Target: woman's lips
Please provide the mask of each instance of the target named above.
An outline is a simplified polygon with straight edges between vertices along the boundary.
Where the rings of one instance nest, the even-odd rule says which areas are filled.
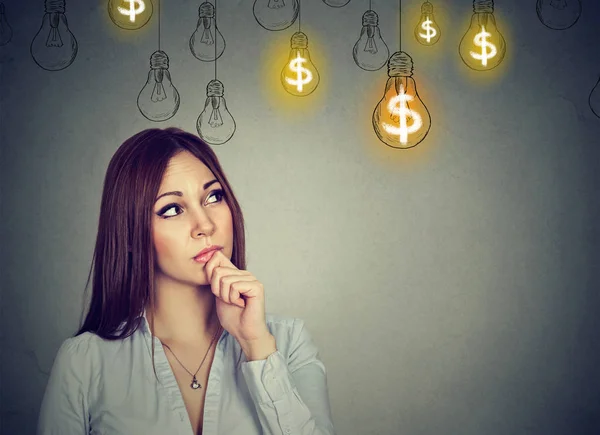
[[[217,249],[213,250],[212,250],[204,254],[194,258],[194,261],[202,263],[205,263],[209,261],[217,250]]]

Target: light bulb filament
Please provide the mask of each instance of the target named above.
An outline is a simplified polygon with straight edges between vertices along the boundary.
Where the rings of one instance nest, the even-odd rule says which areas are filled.
[[[296,58],[292,59],[289,64],[289,69],[296,73],[296,78],[295,80],[285,76],[285,80],[291,85],[295,85],[298,92],[303,92],[303,85],[309,83],[312,79],[312,72],[308,69],[303,67],[302,63],[306,62],[306,59],[302,58],[298,51]],[[302,77],[304,73],[305,77]]]
[[[285,7],[285,0],[269,0],[268,6],[266,6],[270,9],[277,9]]]
[[[422,22],[421,27],[427,33],[423,34],[424,33],[419,33],[419,36],[424,39],[426,39],[428,43],[432,41],[430,40],[435,37],[437,34],[437,30],[430,24],[433,24],[433,21],[427,16],[425,21]]]
[[[50,30],[46,43],[46,47],[62,47],[63,45],[62,38],[61,38],[59,29],[56,27],[52,27]]]
[[[487,60],[492,58],[497,55],[497,50],[495,45],[489,42],[486,38],[491,37],[491,33],[485,31],[485,28],[482,24],[482,30],[474,37],[473,41],[475,45],[481,47],[481,53],[477,53],[473,51],[470,51],[470,54],[474,59],[481,60],[483,66],[487,66]],[[490,51],[488,53],[488,47]]]
[[[123,15],[129,15],[129,21],[133,23],[135,22],[135,16],[141,13],[145,10],[145,3],[141,0],[124,0],[129,2],[129,9],[122,8],[121,5],[117,7],[118,11]],[[136,3],[138,7],[136,9]]]
[[[408,134],[416,132],[422,127],[422,119],[418,112],[410,109],[406,103],[415,99],[410,95],[405,94],[402,86],[400,92],[397,96],[391,98],[387,106],[391,119],[398,122],[398,126],[383,122],[382,126],[387,133],[399,136],[399,139],[402,144],[406,144],[408,141]],[[409,118],[412,123],[409,124]]]

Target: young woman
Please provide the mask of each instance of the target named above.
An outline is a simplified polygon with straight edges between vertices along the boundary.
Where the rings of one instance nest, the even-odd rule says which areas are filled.
[[[329,401],[325,368],[303,320],[265,313],[265,291],[260,281],[245,268],[245,238],[242,211],[213,150],[196,136],[175,128],[145,130],[124,141],[111,160],[105,178],[93,264],[92,295],[89,310],[79,332],[62,343],[55,358],[40,410],[37,435],[75,435],[94,434],[117,435],[189,435],[334,434]]]

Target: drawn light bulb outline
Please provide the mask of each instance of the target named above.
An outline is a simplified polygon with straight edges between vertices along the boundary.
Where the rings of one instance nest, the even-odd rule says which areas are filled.
[[[594,115],[600,118],[600,78],[590,93],[588,100],[589,105]]]
[[[66,68],[72,64],[77,54],[78,49],[78,45],[76,40],[69,28],[65,13],[65,0],[45,0],[45,14],[42,20],[42,25],[32,41],[30,48],[30,52],[37,65],[46,70],[51,71],[58,71]]]
[[[108,14],[113,23],[119,27],[126,30],[138,30],[148,23],[153,13],[153,5],[151,0],[108,0]]]
[[[351,1],[349,0],[323,0],[324,3],[329,6],[337,8],[342,7],[346,5]]]
[[[8,44],[12,38],[13,34],[12,29],[7,20],[4,3],[0,2],[0,46]]]
[[[283,30],[291,26],[295,21],[298,15],[299,7],[298,0],[255,0],[253,7],[253,13],[256,20],[261,26],[267,30],[274,31],[278,31]]]
[[[303,32],[299,31],[293,34],[290,41],[291,48],[288,59],[281,72],[281,81],[284,88],[287,92],[295,96],[305,96],[311,94],[319,84],[320,76],[316,67],[312,61],[310,55],[308,48],[308,38]]]
[[[418,94],[415,81],[412,77],[413,73],[413,60],[407,53],[400,51],[393,53],[388,62],[388,77],[383,96],[375,108],[372,117],[373,127],[378,138],[384,143],[393,148],[406,149],[416,147],[427,135],[431,126],[431,116],[425,105]]]
[[[469,68],[479,71],[484,71],[492,69],[499,65],[504,58],[506,50],[506,44],[504,38],[497,28],[495,18],[493,14],[494,8],[494,4],[493,0],[473,0],[473,13],[470,24],[459,45],[459,53],[463,61]]]
[[[221,56],[225,49],[225,40],[216,25],[214,10],[214,6],[210,3],[206,1],[199,6],[198,13],[199,16],[196,29],[190,38],[189,44],[192,54],[199,60],[207,62],[213,61]],[[216,57],[215,54],[215,43],[216,45]]]
[[[235,120],[229,111],[224,96],[224,86],[219,80],[213,79],[208,83],[206,93],[207,97],[205,101],[204,109],[198,117],[196,125],[199,136],[208,143],[214,145],[220,145],[228,141],[234,135],[236,128]]]
[[[578,20],[581,14],[582,8],[581,0],[537,0],[536,5],[536,12],[542,24],[551,29],[556,30],[563,30],[572,27]]]
[[[361,68],[368,71],[373,71],[381,69],[387,63],[389,56],[389,48],[381,36],[380,30],[378,24],[378,16],[376,12],[372,10],[367,10],[362,17],[362,26],[359,38],[353,48],[353,57],[356,64]]]
[[[158,50],[150,56],[150,70],[145,84],[138,96],[137,101],[138,107],[141,113],[148,119],[152,121],[158,122],[167,120],[174,116],[178,109],[180,104],[180,95],[172,82],[169,70],[169,59],[164,51]]]
[[[435,44],[440,39],[441,31],[439,26],[435,20],[433,10],[433,4],[426,0],[421,7],[421,14],[419,22],[415,28],[414,34],[417,41],[423,45],[430,46]]]

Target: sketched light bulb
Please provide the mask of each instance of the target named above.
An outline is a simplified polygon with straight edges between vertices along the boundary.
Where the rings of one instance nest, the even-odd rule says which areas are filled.
[[[258,23],[264,28],[268,30],[277,31],[288,28],[297,18],[299,10],[298,0],[255,0],[253,7],[253,13]]]
[[[78,50],[77,42],[74,36],[69,29],[65,14],[65,0],[45,0],[45,14],[43,18],[41,27],[31,43],[30,51],[34,60],[41,68],[51,71],[56,71],[61,70],[71,65],[75,58]]]
[[[225,143],[232,137],[236,129],[236,124],[232,116],[228,110],[226,102],[224,98],[224,86],[219,80],[213,79],[207,84],[207,97],[205,103],[204,109],[197,120],[197,129],[199,136],[209,144],[218,145]]]
[[[342,7],[349,3],[350,0],[323,0],[326,5],[333,7]]]
[[[302,32],[295,32],[291,38],[291,48],[288,60],[282,70],[281,75],[281,81],[286,91],[291,94],[297,96],[303,96],[308,95],[313,92],[319,83],[320,77],[318,72],[310,57],[310,54],[307,47],[308,43],[308,37]]]
[[[127,30],[136,30],[147,24],[151,17],[153,12],[152,0],[109,0],[108,5],[108,13],[111,19],[117,26]]]
[[[493,69],[503,60],[506,49],[504,38],[497,29],[495,18],[493,14],[494,5],[493,0],[473,0],[473,7],[474,13],[472,16],[470,26],[460,42],[459,49],[460,56],[466,65],[475,70],[481,71]]]
[[[165,52],[161,51],[156,51],[151,55],[150,62],[151,68],[146,82],[138,96],[137,102],[140,112],[148,119],[152,121],[163,121],[172,117],[178,110],[180,103],[180,96],[176,88],[172,83],[169,69],[169,59]]]
[[[582,9],[581,0],[537,0],[536,7],[537,14],[542,24],[552,29],[559,30],[567,29],[575,24],[579,18]]]
[[[414,33],[417,41],[423,45],[430,46],[435,44],[440,39],[441,33],[440,29],[434,18],[433,11],[433,5],[428,1],[427,1],[421,5],[421,13],[420,20],[415,29]]]
[[[589,104],[592,111],[599,119],[600,117],[600,78],[592,90],[589,97]]]
[[[5,11],[4,3],[0,3],[0,47],[9,43],[12,37],[13,33],[12,29],[8,22],[6,18]]]
[[[203,2],[199,8],[199,17],[196,29],[192,35],[189,43],[192,54],[198,59],[202,61],[213,61],[221,56],[225,48],[225,42],[221,33],[216,27],[214,15],[214,6],[208,2]],[[215,55],[215,43],[216,45],[216,58]]]
[[[362,21],[362,27],[359,39],[354,46],[353,51],[353,56],[356,64],[361,68],[365,70],[372,71],[378,70],[386,64],[389,57],[389,50],[381,36],[380,30],[378,26],[378,15],[372,10],[368,10],[363,14]]]
[[[395,52],[388,61],[388,75],[384,95],[373,112],[372,121],[375,132],[380,140],[390,147],[405,149],[413,147],[422,141],[429,132],[431,124],[430,114],[417,93],[416,84],[412,77],[413,69],[413,60],[406,52]]]

